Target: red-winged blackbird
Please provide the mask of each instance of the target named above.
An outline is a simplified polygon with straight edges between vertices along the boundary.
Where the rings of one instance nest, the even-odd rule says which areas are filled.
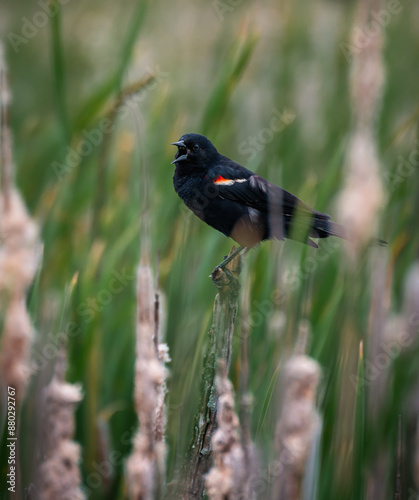
[[[219,231],[235,240],[240,246],[234,256],[244,248],[250,248],[267,239],[293,239],[317,248],[317,244],[309,238],[324,238],[331,236],[345,237],[342,226],[330,220],[330,216],[314,210],[290,193],[275,185],[219,153],[212,143],[202,135],[191,133],[182,136],[177,142],[171,143],[179,148],[173,162],[176,166],[173,180],[175,190],[189,208],[202,220]],[[216,267],[223,267],[233,257],[231,256]]]

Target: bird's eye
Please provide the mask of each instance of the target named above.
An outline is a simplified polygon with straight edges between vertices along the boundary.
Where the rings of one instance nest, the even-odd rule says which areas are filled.
[[[194,150],[198,150],[199,149],[199,145],[197,144],[196,143],[193,147]]]

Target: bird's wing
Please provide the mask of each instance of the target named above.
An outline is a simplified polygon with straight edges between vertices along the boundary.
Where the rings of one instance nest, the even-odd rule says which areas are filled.
[[[218,173],[212,176],[212,182],[216,186],[220,197],[241,203],[266,213],[288,216],[292,216],[297,215],[297,218],[306,216],[329,220],[329,216],[314,210],[289,192],[267,181],[261,177],[241,167],[238,169],[229,169],[223,168],[222,175]]]

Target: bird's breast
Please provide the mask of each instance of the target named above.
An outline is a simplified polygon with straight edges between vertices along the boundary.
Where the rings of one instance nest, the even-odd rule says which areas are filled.
[[[203,209],[208,205],[208,198],[210,195],[210,190],[206,183],[201,176],[184,176],[175,174],[173,179],[175,191],[189,208],[199,217],[203,220]]]

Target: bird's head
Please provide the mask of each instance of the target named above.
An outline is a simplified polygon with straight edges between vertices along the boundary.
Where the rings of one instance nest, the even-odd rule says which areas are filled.
[[[178,166],[182,167],[184,166],[196,169],[205,169],[210,165],[211,161],[217,157],[218,153],[211,141],[204,136],[193,133],[184,134],[177,142],[171,143],[179,148],[172,163],[175,163],[178,168]]]

